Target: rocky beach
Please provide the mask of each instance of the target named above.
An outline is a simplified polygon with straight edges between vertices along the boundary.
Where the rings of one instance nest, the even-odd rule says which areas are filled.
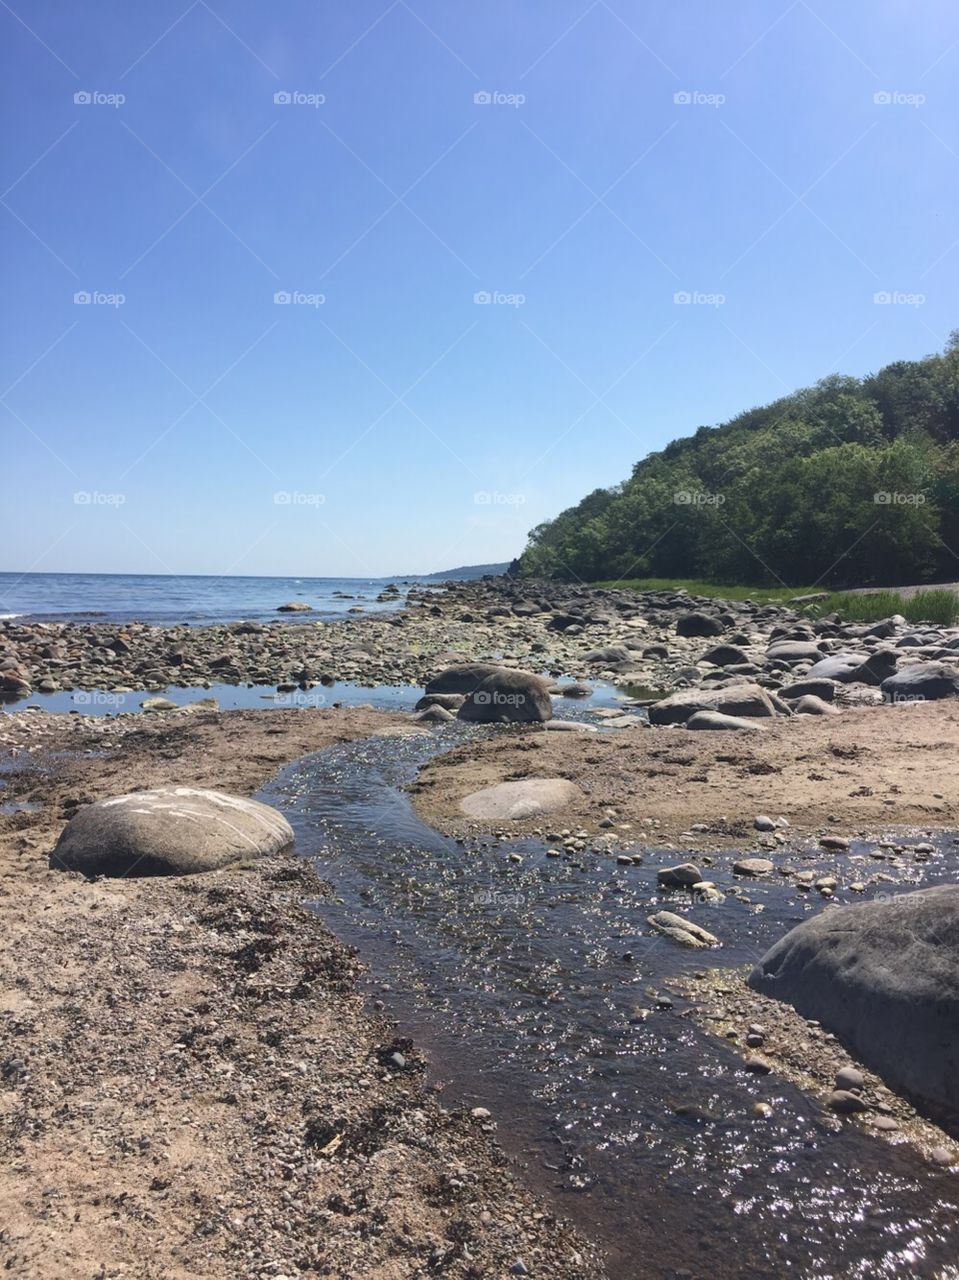
[[[636,994],[622,1026],[630,1037],[672,1015],[701,1028],[700,1054],[732,1054],[720,1072],[755,1124],[788,1107],[812,1106],[824,1134],[900,1158],[911,1206],[931,1206],[915,1274],[933,1276],[957,1241],[934,1215],[959,1167],[955,1066],[959,764],[959,629],[889,620],[849,625],[802,599],[783,605],[500,579],[411,588],[391,611],[327,621],[232,622],[209,627],[13,619],[0,622],[0,913],[5,941],[0,1019],[0,1262],[22,1276],[234,1277],[631,1276],[609,1225],[530,1170],[511,1111],[446,1101],[397,988],[370,995],[368,966],[323,907],[348,891],[325,884],[326,844],[303,848],[304,827],[267,817],[270,842],[218,845],[197,809],[189,863],[164,864],[167,847],[153,843],[151,805],[194,805],[211,792],[235,806],[231,830],[250,795],[288,812],[272,782],[284,767],[313,760],[335,811],[337,751],[420,752],[398,790],[419,823],[468,855],[470,867],[495,874],[494,907],[538,914],[548,875],[575,896],[613,887],[619,931],[604,935],[603,991]],[[830,939],[802,936],[802,928],[839,917],[861,931],[860,968],[837,1006]],[[650,1257],[648,1275],[759,1275],[765,1246],[757,1235],[756,1254],[726,1266]],[[882,1022],[902,1021],[904,1043],[843,1026],[843,1006],[872,997]],[[722,1121],[690,1085],[674,1121],[709,1133]],[[883,946],[904,955],[912,981],[897,986],[882,975]],[[224,690],[251,687],[257,710],[219,710]],[[806,946],[823,966],[817,984],[792,977]],[[143,829],[116,828],[119,797],[144,816]],[[794,1104],[753,1092],[767,1079],[796,1092]],[[370,706],[384,687],[400,691],[390,711]],[[906,1044],[917,1062],[908,1076],[896,1072]]]

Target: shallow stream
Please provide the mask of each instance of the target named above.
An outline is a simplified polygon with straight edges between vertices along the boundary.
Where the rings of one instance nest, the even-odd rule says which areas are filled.
[[[456,843],[419,821],[403,788],[425,761],[476,731],[455,724],[426,737],[382,737],[336,746],[289,767],[259,798],[281,807],[295,828],[298,847],[336,892],[315,906],[337,936],[356,947],[369,969],[369,986],[428,1056],[445,1103],[489,1107],[501,1142],[525,1169],[528,1180],[606,1248],[615,1280],[686,1278],[721,1280],[796,1277],[959,1277],[959,1183],[905,1144],[894,1145],[851,1122],[838,1125],[811,1099],[775,1075],[758,1077],[742,1069],[742,1052],[694,1025],[684,1001],[663,988],[669,978],[710,967],[747,965],[810,911],[787,879],[748,882],[748,903],[728,895],[720,906],[677,904],[656,888],[656,868],[684,859],[671,852],[643,848],[644,865],[623,867],[596,853],[555,857],[539,841]],[[660,906],[684,911],[723,940],[722,949],[691,953],[650,933],[645,917]],[[926,885],[955,876],[956,852],[948,842],[914,874]],[[723,891],[743,887],[719,856],[707,874]],[[772,1104],[771,1118],[754,1115],[758,1100]]]

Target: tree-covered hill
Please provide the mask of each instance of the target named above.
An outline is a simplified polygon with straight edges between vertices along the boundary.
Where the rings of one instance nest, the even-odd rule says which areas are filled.
[[[959,577],[959,331],[955,332],[943,354],[890,365],[862,379],[837,375],[715,427],[704,427],[637,463],[629,479],[612,489],[594,491],[575,506],[535,528],[516,568],[521,575],[570,579],[695,578],[722,582],[845,585],[891,584]]]

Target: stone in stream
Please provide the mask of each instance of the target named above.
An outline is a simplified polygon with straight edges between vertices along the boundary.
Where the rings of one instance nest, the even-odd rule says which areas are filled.
[[[436,705],[451,711],[457,711],[462,704],[466,695],[450,693],[426,693],[415,704],[414,710],[421,711],[431,706]]]
[[[492,723],[505,721],[523,723],[545,722],[552,718],[552,704],[548,683],[542,678],[531,673],[508,668],[494,668],[469,694],[458,712],[459,719],[473,722]]]
[[[566,698],[586,698],[591,697],[594,691],[592,687],[587,684],[580,682],[574,682],[566,685],[559,686],[558,691],[559,695]]]
[[[668,911],[661,911],[647,917],[647,922],[658,932],[686,946],[700,948],[720,945],[720,940],[714,935],[688,919]]]
[[[959,884],[946,884],[878,901],[826,909],[789,932],[767,952],[749,977],[749,985],[763,994],[791,1003],[804,1018],[817,1020],[888,1083],[954,1118],[959,1114]]]
[[[855,1093],[842,1089],[836,1089],[831,1092],[827,1100],[828,1107],[842,1114],[852,1114],[868,1110],[868,1104]]]
[[[774,869],[774,863],[766,858],[742,858],[733,863],[733,872],[738,875],[755,877],[771,873]]]
[[[657,881],[660,887],[674,889],[690,888],[703,881],[701,870],[693,864],[687,863],[660,869],[657,873]]]
[[[293,842],[293,831],[283,815],[268,805],[224,793],[187,787],[168,787],[113,797],[81,808],[64,829],[48,861],[52,869],[80,872],[88,876],[143,876],[195,874],[210,871],[241,860],[278,852]]]
[[[455,717],[452,712],[440,705],[436,704],[431,704],[415,716],[415,720],[419,723],[436,724],[445,723],[453,721]]]
[[[520,781],[505,782],[466,796],[460,802],[460,810],[468,817],[479,819],[522,819],[552,812],[582,799],[582,792],[573,782],[559,778],[532,778]]]
[[[312,606],[303,602],[289,602],[282,605],[278,606],[276,611],[285,613],[296,612],[301,612],[312,611]]]
[[[577,721],[556,719],[550,719],[543,723],[543,728],[552,732],[584,732],[595,733],[599,731],[596,726]]]
[[[150,697],[143,700],[141,707],[143,711],[148,713],[164,711],[178,710],[178,704],[168,699],[161,697]]]
[[[959,671],[943,662],[934,661],[913,664],[882,681],[881,688],[884,699],[889,702],[934,700],[959,696]]]

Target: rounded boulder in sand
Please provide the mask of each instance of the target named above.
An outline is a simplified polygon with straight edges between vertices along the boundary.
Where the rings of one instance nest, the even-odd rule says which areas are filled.
[[[793,1005],[803,1017],[817,1020],[892,1085],[948,1113],[954,1121],[959,1114],[959,884],[946,884],[860,905],[830,907],[791,930],[769,950],[749,977],[750,987]]]
[[[223,793],[186,787],[168,787],[113,797],[82,808],[63,831],[48,861],[52,869],[80,872],[88,876],[136,877],[195,874],[215,870],[234,862],[277,852],[293,842],[293,830],[279,811],[258,802]]]
[[[505,782],[468,795],[460,801],[460,809],[468,817],[479,819],[503,819],[516,820],[553,812],[581,800],[583,794],[577,785],[565,779],[534,778],[520,781]]]

